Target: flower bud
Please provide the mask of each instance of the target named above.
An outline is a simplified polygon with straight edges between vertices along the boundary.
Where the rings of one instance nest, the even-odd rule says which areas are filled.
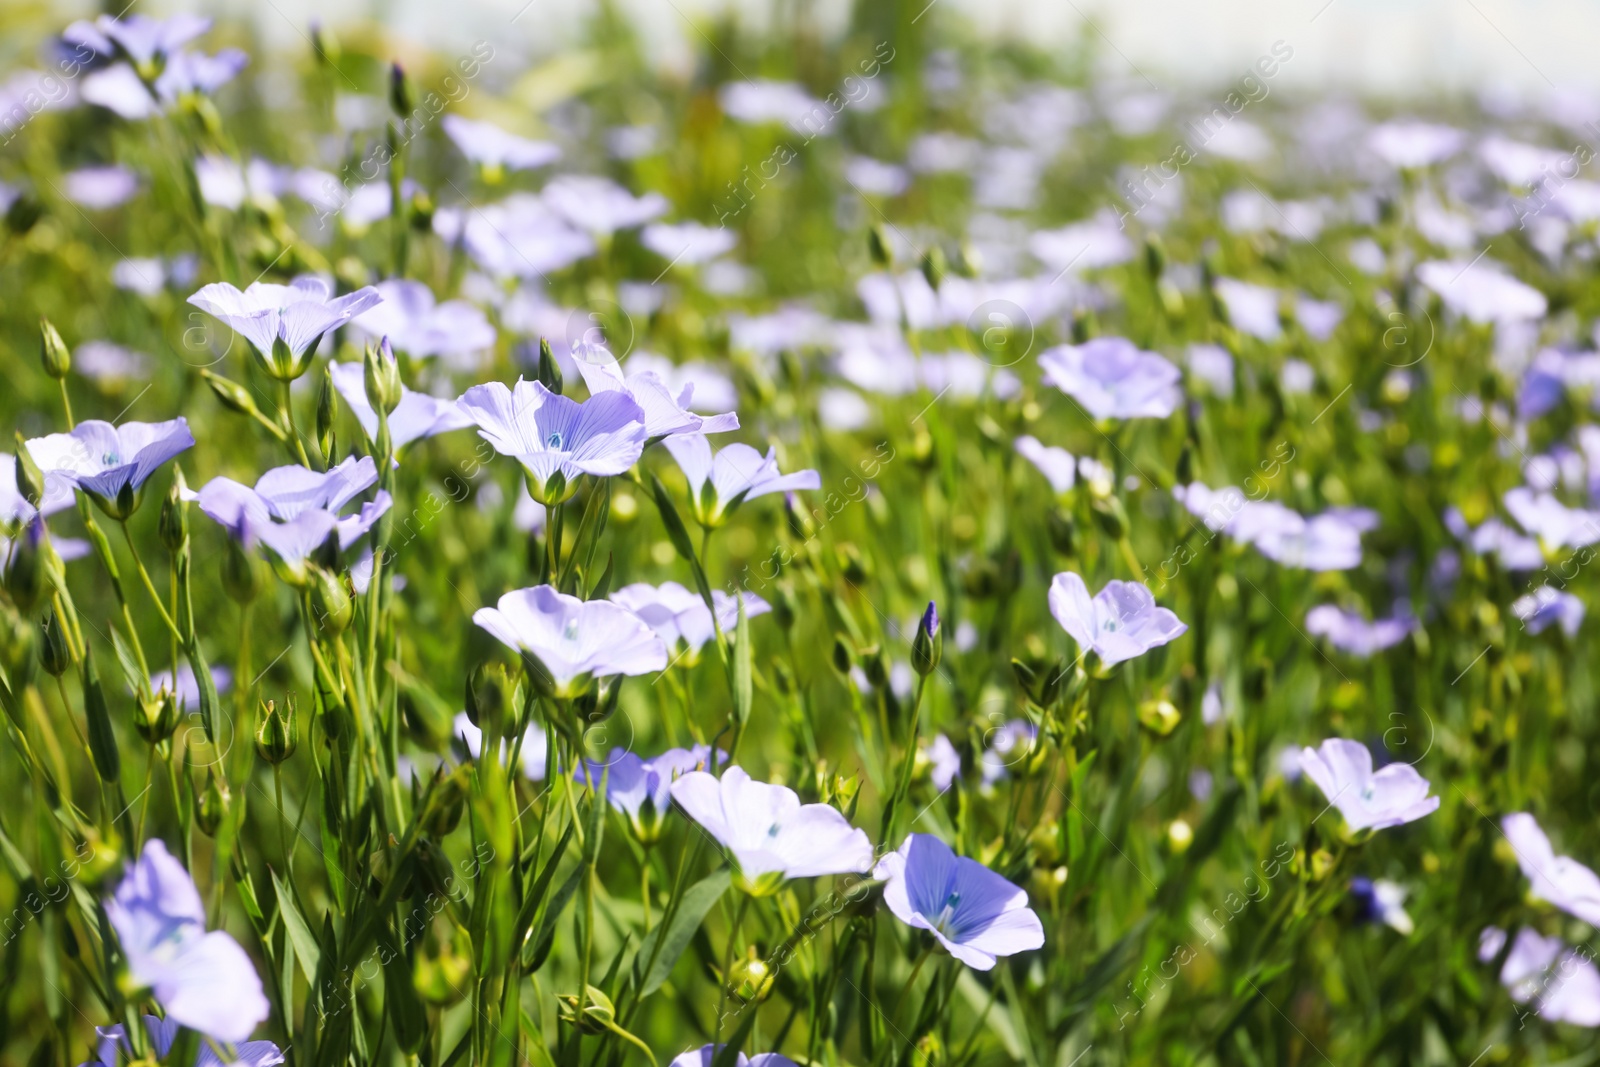
[[[18,491],[31,506],[38,508],[45,494],[46,484],[44,475],[31,454],[20,431],[16,435],[15,474]]]
[[[86,647],[83,665],[82,685],[89,746],[93,762],[102,782],[109,784],[120,781],[120,756],[104,692],[90,653]]]
[[[1097,524],[1105,534],[1113,540],[1120,541],[1128,535],[1128,521],[1126,513],[1119,498],[1111,496],[1101,500],[1094,500],[1092,510]]]
[[[182,550],[189,540],[188,503],[182,496],[187,487],[181,470],[174,464],[172,485],[163,500],[158,522],[158,535],[169,552],[176,553]]]
[[[537,371],[537,380],[550,391],[557,394],[562,393],[564,381],[561,369],[546,338],[541,337],[539,341],[539,351]]]
[[[206,787],[196,795],[194,809],[196,826],[208,837],[214,837],[231,805],[231,794],[226,781],[218,777],[214,770],[208,770]]]
[[[45,594],[48,581],[44,548],[42,541],[44,530],[43,517],[37,514],[24,532],[12,545],[11,558],[4,575],[4,587],[19,610],[26,614],[31,613]]]
[[[85,826],[75,845],[74,857],[79,864],[78,876],[91,890],[99,887],[107,878],[121,867],[122,861],[119,836],[114,831],[108,831],[104,834],[94,826]]]
[[[771,965],[758,956],[756,945],[750,944],[746,956],[734,961],[727,976],[728,995],[744,1004],[764,1000],[772,990],[776,975]]]
[[[1071,320],[1071,336],[1073,345],[1081,345],[1098,334],[1097,321],[1091,309],[1080,307],[1074,310]]]
[[[854,664],[854,654],[844,637],[836,636],[832,651],[832,662],[835,669],[842,675],[848,675]]]
[[[975,246],[964,240],[958,247],[952,265],[954,272],[963,278],[974,279],[981,273],[983,264],[982,256]]]
[[[13,236],[22,236],[29,232],[38,221],[42,214],[42,208],[39,202],[31,196],[22,195],[13,200],[4,215],[4,224]]]
[[[71,665],[71,657],[63,625],[52,605],[46,612],[40,622],[41,640],[39,644],[40,661],[47,673],[54,677],[60,678]]]
[[[786,581],[775,586],[772,609],[775,622],[786,632],[792,630],[797,618],[797,603],[792,586]]]
[[[1146,271],[1152,280],[1159,280],[1164,272],[1167,261],[1167,257],[1163,242],[1158,234],[1152,232],[1145,235],[1144,244],[1144,263]]]
[[[885,270],[893,270],[895,265],[892,245],[885,229],[880,223],[870,228],[868,235],[868,250],[874,264],[879,268]]]
[[[221,569],[221,579],[224,590],[240,606],[250,604],[259,593],[262,583],[261,564],[236,540],[229,537]]]
[[[199,373],[225,408],[237,414],[252,415],[258,410],[249,392],[243,385],[203,369]]]
[[[330,633],[336,635],[343,633],[353,619],[354,603],[343,576],[311,563],[308,568],[315,612],[320,625]]]
[[[293,695],[288,695],[281,711],[275,701],[270,699],[262,702],[258,707],[257,725],[255,738],[258,755],[266,762],[275,766],[291,757],[298,746],[298,725],[296,715],[296,701]]]
[[[390,69],[390,91],[389,98],[392,109],[396,117],[404,119],[410,116],[414,109],[413,95],[404,70],[399,62],[392,62]]]
[[[463,814],[468,792],[470,768],[464,765],[457,767],[452,773],[439,781],[435,789],[434,796],[427,810],[427,818],[424,829],[435,838],[443,839],[458,826]]]
[[[937,670],[942,654],[942,633],[936,604],[930,601],[921,619],[912,645],[911,658],[911,665],[918,675],[925,677]]]
[[[610,999],[600,990],[588,985],[581,1020],[579,1016],[579,997],[571,994],[558,996],[558,1016],[561,1024],[570,1026],[575,1024],[582,1033],[594,1035],[607,1033],[614,1023],[615,1009]]]
[[[1153,699],[1142,702],[1138,709],[1138,718],[1142,725],[1158,736],[1165,737],[1171,734],[1181,720],[1181,714],[1173,703],[1166,699]]]
[[[320,379],[317,400],[315,428],[315,442],[323,457],[330,460],[336,451],[335,422],[337,410],[337,395],[332,382],[331,363],[325,365]]]
[[[40,316],[41,341],[41,358],[46,374],[58,380],[63,379],[70,373],[71,367],[70,352],[57,330],[47,318]]]
[[[933,290],[938,291],[948,272],[948,262],[942,247],[933,244],[924,255],[921,262],[921,271],[928,284]]]
[[[851,584],[860,587],[870,580],[871,574],[869,566],[853,543],[846,542],[839,545],[836,551],[836,560],[842,575]]]
[[[139,698],[135,718],[135,727],[142,739],[152,746],[170,738],[177,726],[180,715],[177,698],[169,686],[163,685],[161,689],[147,699]]]
[[[273,338],[269,353],[257,354],[263,368],[270,377],[282,381],[292,381],[300,376],[309,362],[310,353],[297,357],[281,333]]]
[[[366,398],[375,411],[380,411],[386,414],[392,413],[399,404],[402,396],[402,388],[398,367],[389,339],[385,335],[376,346],[370,344],[366,347],[364,359],[364,383]]]
[[[1077,526],[1075,518],[1069,510],[1057,507],[1046,514],[1046,531],[1050,542],[1055,551],[1065,556],[1074,556],[1077,549]]]

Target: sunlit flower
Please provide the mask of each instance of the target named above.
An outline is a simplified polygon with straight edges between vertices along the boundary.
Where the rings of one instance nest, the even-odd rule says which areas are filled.
[[[1042,922],[1028,906],[1027,892],[976,861],[956,855],[942,840],[928,834],[910,834],[900,848],[879,861],[873,872],[875,878],[885,881],[884,902],[897,918],[916,929],[928,930],[951,955],[977,970],[990,970],[999,957],[1041,948],[1045,940]]]
[[[80,206],[94,210],[105,210],[123,204],[137,192],[139,184],[137,176],[127,168],[117,165],[106,165],[81,168],[64,174],[62,180],[66,197]]]
[[[925,747],[925,753],[930,765],[930,780],[936,790],[941,793],[946,792],[961,775],[961,756],[949,738],[944,733],[938,733]]]
[[[479,427],[480,435],[501,454],[517,459],[526,472],[529,493],[544,505],[563,502],[576,492],[580,475],[612,476],[624,473],[638,461],[647,438],[644,412],[628,393],[618,390],[599,393],[581,404],[546,389],[543,384],[519,379],[513,390],[498,381],[472,387],[459,399],[459,409]]]
[[[1330,643],[1342,651],[1361,657],[1369,657],[1402,641],[1416,628],[1415,619],[1405,616],[1370,621],[1356,613],[1344,610],[1332,604],[1323,604],[1308,610],[1305,621],[1305,631],[1311,635],[1327,637]]]
[[[302,276],[289,285],[255,282],[242,292],[228,282],[211,283],[191,295],[188,302],[220,320],[249,340],[263,369],[271,376],[285,381],[299,377],[309,366],[312,352],[325,333],[336,328],[383,300],[377,289],[369,286],[335,299],[331,284],[314,276]]]
[[[1540,633],[1553,623],[1559,623],[1562,632],[1569,637],[1575,636],[1582,623],[1586,610],[1584,602],[1573,594],[1544,585],[1512,603],[1512,613],[1519,619],[1530,634]]]
[[[1076,459],[1063,448],[1044,445],[1030,434],[1017,437],[1014,444],[1017,453],[1027,459],[1044,475],[1058,495],[1069,492],[1076,484]]]
[[[506,170],[517,171],[534,169],[548,165],[561,157],[561,150],[556,144],[528,139],[512,134],[489,122],[475,121],[451,113],[443,116],[441,123],[444,132],[467,158],[480,166],[487,180],[498,181]]]
[[[350,323],[352,331],[375,341],[387,336],[392,347],[417,359],[432,357],[474,357],[495,347],[496,333],[481,309],[463,300],[437,301],[428,285],[409,279],[389,279],[372,286],[382,300],[354,316]]]
[[[40,470],[74,484],[112,518],[127,519],[139,505],[144,485],[160,466],[195,444],[186,420],[182,417],[159,423],[128,422],[118,426],[99,420],[83,420],[70,433],[49,435],[28,441],[26,446]],[[50,500],[47,486],[46,503]]]
[[[1534,930],[1524,927],[1517,932],[1499,975],[1499,980],[1517,1004],[1537,1001],[1536,1010],[1539,1016],[1553,1022],[1565,1022],[1588,1027],[1600,1026],[1600,973],[1587,953],[1571,949],[1560,937],[1543,937]],[[1497,957],[1505,947],[1506,933],[1497,927],[1487,927],[1480,934],[1479,959],[1487,963]]]
[[[726,1046],[708,1044],[698,1049],[694,1049],[681,1053],[670,1061],[669,1067],[713,1067],[717,1054]],[[738,1051],[731,1067],[797,1067],[792,1061],[778,1053],[772,1052],[748,1056],[742,1051]]]
[[[664,445],[671,453],[688,481],[691,502],[698,522],[708,527],[720,525],[742,502],[772,493],[820,489],[820,475],[814,470],[803,470],[784,475],[778,469],[775,449],[770,449],[764,457],[752,447],[741,443],[729,444],[714,455],[704,433],[686,433],[665,438]]]
[[[667,647],[651,628],[630,611],[608,601],[585,601],[560,593],[548,585],[509,591],[500,597],[496,606],[477,609],[472,620],[511,649],[530,656],[543,671],[555,692],[562,697],[577,695],[586,690],[593,679],[617,675],[637,675],[664,670],[668,662]]]
[[[604,781],[607,799],[612,808],[628,819],[631,829],[642,843],[651,843],[659,839],[665,817],[671,806],[671,785],[679,776],[695,771],[708,771],[711,764],[711,751],[708,745],[700,744],[687,749],[673,747],[648,761],[625,749],[613,749],[604,760],[587,760],[577,773],[578,778],[595,787]],[[718,752],[718,764],[726,763],[726,754]]]
[[[549,209],[582,231],[601,236],[608,236],[616,231],[639,226],[665,213],[669,206],[668,201],[658,193],[650,193],[637,197],[607,178],[588,175],[561,175],[551,180],[539,194]]]
[[[1093,419],[1164,418],[1172,413],[1181,397],[1179,370],[1163,357],[1137,348],[1132,342],[1115,336],[1090,339],[1082,345],[1060,345],[1040,354],[1039,364],[1047,380],[1078,401]]]
[[[275,1067],[285,1061],[283,1053],[272,1041],[244,1041],[232,1048],[225,1062],[207,1041],[201,1043],[193,1067]],[[97,1040],[95,1057],[79,1067],[116,1067],[133,1059],[134,1051],[122,1023],[96,1028]],[[170,1016],[162,1018],[146,1014],[141,1020],[158,1059],[166,1059],[180,1029],[179,1021]]]
[[[1474,323],[1495,323],[1543,318],[1548,308],[1548,302],[1542,293],[1513,277],[1500,265],[1485,257],[1472,261],[1430,261],[1417,265],[1416,276],[1420,283],[1437,294],[1449,309]]]
[[[204,907],[191,877],[158,839],[147,841],[105,908],[134,982],[148,989],[170,1019],[221,1042],[240,1043],[268,1016],[270,1008],[251,960],[226,931],[206,932]]]
[[[574,346],[572,356],[592,396],[619,391],[632,398],[642,410],[646,434],[650,438],[660,438],[676,434],[728,432],[739,428],[738,415],[733,412],[707,417],[690,411],[694,390],[693,384],[686,384],[675,395],[658,374],[647,369],[626,375],[614,356],[604,348],[580,342]]]
[[[1455,155],[1465,146],[1466,136],[1460,129],[1439,124],[1402,119],[1384,123],[1374,128],[1368,136],[1368,147],[1383,160],[1396,168],[1413,169],[1426,167]]]
[[[640,236],[641,243],[651,251],[673,263],[696,265],[708,262],[730,251],[737,243],[737,233],[722,227],[712,227],[696,222],[688,221],[681,223],[652,223],[644,228]]]
[[[1410,764],[1392,763],[1374,772],[1371,752],[1358,741],[1334,738],[1325,741],[1319,749],[1304,748],[1300,755],[1300,768],[1342,814],[1350,831],[1394,827],[1426,816],[1439,808],[1440,797],[1429,795],[1430,784]]]
[[[1592,925],[1600,925],[1600,877],[1590,868],[1569,857],[1556,855],[1547,836],[1530,813],[1507,814],[1501,821],[1501,826],[1514,851],[1523,874],[1530,879],[1530,897],[1546,901]]]
[[[387,418],[392,446],[397,452],[413,441],[474,425],[474,421],[460,410],[456,400],[448,400],[413,391],[402,385],[400,402]],[[363,365],[359,363],[332,364],[330,371],[334,385],[371,440],[376,438],[378,431],[378,416],[366,396]]]
[[[533,781],[544,781],[547,772],[548,738],[544,729],[537,724],[529,724],[524,733],[519,753],[521,774],[527,779]],[[459,739],[470,756],[475,759],[480,758],[482,746],[482,731],[463,710],[455,715],[452,726],[452,736]],[[503,763],[508,747],[506,742],[502,740],[500,754]]]
[[[670,649],[681,639],[691,652],[698,652],[714,634],[711,612],[700,595],[672,580],[655,587],[646,583],[635,583],[616,590],[610,599],[642,618],[661,638]],[[738,599],[717,588],[711,593],[717,609],[717,627],[730,634],[737,624]],[[768,613],[772,607],[764,600],[751,592],[742,592],[747,619]]]
[[[1083,579],[1073,571],[1055,574],[1048,596],[1051,613],[1077,644],[1083,656],[1095,651],[1104,667],[1110,667],[1172,641],[1189,629],[1171,610],[1157,606],[1150,590],[1139,582],[1111,580],[1091,599]]]
[[[853,828],[840,812],[825,804],[802,804],[794,791],[782,786],[752,780],[740,767],[729,767],[719,779],[706,772],[696,771],[679,776],[670,786],[671,798],[691,817],[727,849],[734,861],[739,887],[755,895],[770,895],[787,879],[866,871],[873,865],[872,848],[863,830]]]

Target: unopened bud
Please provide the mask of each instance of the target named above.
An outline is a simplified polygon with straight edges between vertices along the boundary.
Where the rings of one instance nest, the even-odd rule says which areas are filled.
[[[872,226],[868,234],[868,247],[869,253],[875,265],[884,270],[892,270],[894,266],[894,258],[892,246],[887,233],[882,224]]]
[[[541,337],[539,343],[539,352],[537,372],[537,379],[546,389],[557,394],[562,393],[564,381],[561,369],[546,338]]]
[[[354,609],[353,599],[342,576],[317,565],[307,565],[310,575],[314,606],[319,623],[330,633],[336,635],[344,632],[352,621]]]
[[[402,388],[398,366],[388,337],[384,336],[377,345],[368,345],[365,351],[364,364],[364,383],[366,398],[375,411],[380,411],[386,414],[392,413],[399,404],[402,396]]]
[[[948,263],[943,249],[937,245],[932,245],[925,254],[921,262],[921,271],[926,281],[933,290],[938,291],[948,272]]]
[[[188,504],[183,495],[187,487],[180,468],[174,465],[173,479],[168,493],[163,499],[158,521],[158,534],[164,546],[172,553],[180,552],[189,539]]]
[[[275,766],[291,757],[298,746],[298,728],[295,698],[291,695],[286,698],[281,710],[275,700],[266,700],[259,704],[255,739],[258,755],[266,762]]]
[[[238,414],[250,415],[258,410],[247,389],[242,385],[206,370],[201,370],[200,374],[225,408]]]
[[[40,623],[41,639],[39,646],[41,664],[47,673],[59,679],[71,665],[71,656],[62,623],[53,606],[47,610]]]
[[[41,339],[41,359],[46,373],[57,380],[65,378],[70,372],[71,366],[70,352],[54,325],[46,318],[40,317]]]
[[[18,491],[31,506],[38,508],[44,496],[46,484],[44,474],[32,456],[22,435],[19,431],[15,437],[16,444],[15,459],[15,477]]]
[[[911,658],[911,666],[921,676],[925,677],[937,669],[942,655],[942,635],[937,607],[934,602],[930,602],[921,619],[912,645]]]
[[[390,69],[390,104],[395,115],[403,120],[412,114],[414,107],[413,96],[403,67],[397,62],[392,62]]]

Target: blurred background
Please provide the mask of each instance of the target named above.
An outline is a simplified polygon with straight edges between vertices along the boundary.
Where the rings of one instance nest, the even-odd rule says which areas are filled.
[[[1497,100],[1537,101],[1553,93],[1600,94],[1600,66],[1593,61],[1593,42],[1600,38],[1600,4],[1576,0],[1185,0],[932,0],[923,17],[960,16],[985,35],[1072,46],[1086,42],[1102,74],[1147,80],[1165,90],[1229,81],[1276,40],[1286,41],[1296,52],[1281,88],[1325,91],[1329,87],[1409,98],[1464,91]],[[313,18],[335,25],[366,20],[381,22],[397,37],[448,49],[483,38],[538,58],[573,44],[601,4],[591,0],[134,0],[149,15],[188,9],[253,23],[266,42],[292,46]],[[842,31],[849,19],[849,0],[617,0],[612,6],[640,29],[652,62],[668,68],[688,63],[701,30],[730,13],[752,30],[795,19],[810,20],[824,36]],[[23,12],[48,10],[59,19],[99,10],[93,3],[25,3],[7,0],[8,21]],[[914,11],[925,0],[908,0]]]

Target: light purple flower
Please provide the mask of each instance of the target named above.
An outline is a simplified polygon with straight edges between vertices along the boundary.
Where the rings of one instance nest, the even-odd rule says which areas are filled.
[[[874,869],[874,877],[884,881],[884,902],[895,916],[913,928],[928,930],[952,956],[977,970],[991,970],[999,957],[1041,948],[1045,941],[1043,925],[1027,904],[1027,892],[976,861],[956,855],[943,841],[931,835],[911,833],[899,849],[883,858]]]
[[[1362,553],[1360,539],[1363,525],[1331,512],[1307,518],[1279,503],[1246,501],[1227,530],[1231,536],[1254,547],[1264,555],[1282,565],[1316,571],[1347,570],[1359,565]]]
[[[1516,1004],[1538,1000],[1536,1010],[1540,1017],[1553,1022],[1565,1022],[1588,1027],[1600,1026],[1600,972],[1587,954],[1570,949],[1560,937],[1543,937],[1531,928],[1519,929],[1498,978]],[[1486,962],[1493,960],[1504,949],[1506,933],[1497,927],[1486,927],[1480,935],[1479,960]]]
[[[1220,345],[1208,344],[1196,344],[1189,347],[1187,355],[1191,377],[1204,381],[1216,395],[1223,398],[1230,398],[1234,391],[1234,361],[1232,355]]]
[[[19,528],[30,523],[41,511],[46,517],[73,506],[74,499],[72,479],[46,470],[44,492],[40,501],[41,509],[35,509],[23,496],[17,485],[14,462],[0,461],[0,528]]]
[[[666,815],[671,806],[671,785],[679,776],[696,771],[707,771],[712,763],[710,746],[698,744],[688,749],[672,748],[649,760],[622,749],[613,749],[604,761],[587,760],[577,773],[577,778],[593,786],[605,782],[607,799],[612,807],[626,818],[639,841],[648,844],[659,839]],[[719,750],[718,763],[726,763],[727,755]]]
[[[1351,880],[1350,891],[1365,919],[1386,924],[1402,935],[1409,936],[1414,930],[1414,924],[1403,905],[1408,892],[1403,886],[1388,880],[1357,877]]]
[[[723,84],[718,93],[719,104],[724,113],[737,121],[755,124],[773,122],[782,123],[799,133],[811,134],[826,133],[836,113],[822,101],[810,96],[798,83],[759,79]]]
[[[1367,140],[1368,147],[1385,162],[1398,169],[1418,169],[1440,162],[1459,152],[1465,143],[1466,138],[1463,132],[1453,127],[1414,120],[1397,120],[1384,123],[1372,129]]]
[[[105,340],[92,340],[80,344],[73,352],[73,369],[101,385],[113,387],[130,379],[147,377],[151,364],[145,354]]]
[[[945,734],[939,733],[925,746],[925,753],[930,765],[930,781],[938,792],[945,793],[961,775],[961,756],[953,744]]]
[[[269,1005],[252,962],[237,942],[224,931],[206,932],[204,907],[192,879],[160,840],[150,840],[104,907],[135,983],[150,990],[168,1018],[221,1042],[240,1043],[269,1015]]]
[[[150,686],[152,692],[160,692],[163,688],[173,692],[181,707],[197,707],[200,700],[200,692],[192,666],[186,663],[178,667],[175,677],[171,669],[151,673]],[[231,689],[232,673],[230,667],[214,663],[209,669],[218,694],[225,694]]]
[[[1047,350],[1038,359],[1046,379],[1079,402],[1094,419],[1165,418],[1172,413],[1182,395],[1177,385],[1182,375],[1177,368],[1161,356],[1138,349],[1132,342],[1116,336],[1091,339],[1082,345],[1061,345]]]
[[[352,330],[375,341],[386,336],[394,348],[417,359],[436,356],[474,358],[494,347],[497,332],[480,309],[464,300],[437,301],[427,285],[410,279],[389,279],[372,287],[382,300],[350,319]]]
[[[1406,616],[1368,621],[1359,614],[1341,609],[1331,604],[1324,604],[1313,608],[1306,614],[1305,629],[1309,634],[1326,637],[1336,648],[1356,656],[1366,658],[1401,642],[1416,626],[1415,620]]]
[[[479,608],[472,620],[507,646],[536,660],[548,675],[558,695],[565,697],[582,694],[593,679],[617,675],[637,675],[663,670],[669,664],[666,646],[650,627],[631,612],[606,600],[585,602],[558,592],[548,585],[510,591],[500,596],[496,607]]]
[[[1481,258],[1474,261],[1430,261],[1418,265],[1415,274],[1422,285],[1438,294],[1446,307],[1472,322],[1481,324],[1536,320],[1544,316],[1548,308],[1547,300],[1542,293],[1511,276],[1503,267],[1491,260]]]
[[[1538,537],[1548,551],[1556,551],[1565,547],[1580,548],[1600,542],[1600,512],[1567,507],[1549,492],[1536,493],[1529,488],[1520,486],[1505,492],[1504,499],[1506,509],[1529,534]]]
[[[645,411],[624,391],[603,392],[580,404],[548,390],[540,383],[519,379],[513,390],[498,381],[472,387],[459,399],[459,409],[479,427],[480,435],[501,454],[515,458],[523,465],[530,494],[545,506],[567,500],[575,493],[581,474],[603,477],[622,474],[638,461],[646,441]]]
[[[669,1067],[713,1067],[716,1055],[726,1046],[708,1044],[700,1048],[683,1052],[670,1061]],[[737,1053],[733,1067],[798,1067],[792,1061],[778,1053],[772,1052],[747,1056],[743,1051]]]
[[[533,781],[542,781],[546,778],[548,753],[548,738],[543,728],[536,724],[530,724],[525,730],[520,751],[520,770],[524,778]],[[471,757],[475,759],[480,758],[482,747],[482,731],[464,711],[456,714],[453,721],[452,736],[459,739]],[[507,746],[502,738],[500,753],[502,764],[506,758]]]
[[[635,583],[616,590],[609,599],[641,617],[671,649],[681,639],[692,653],[697,653],[714,634],[711,612],[700,595],[672,580],[657,587],[646,583]],[[738,602],[735,597],[716,588],[711,592],[717,608],[717,625],[726,633],[731,633],[737,624]],[[772,611],[770,604],[751,592],[742,592],[747,619]]]
[[[440,120],[444,131],[466,157],[482,168],[486,179],[497,182],[505,170],[517,171],[535,169],[549,164],[561,158],[562,151],[556,144],[519,137],[489,122],[470,120],[455,114],[447,114]]]
[[[764,896],[776,892],[787,879],[866,871],[873,865],[871,845],[863,830],[853,828],[841,813],[826,804],[801,804],[797,794],[784,786],[755,781],[737,766],[728,768],[719,779],[706,772],[695,771],[680,776],[670,785],[671,798],[693,819],[724,846],[733,858],[739,887],[753,895]]]
[[[387,418],[392,445],[397,452],[413,441],[474,425],[473,420],[461,411],[456,400],[448,400],[413,391],[402,385],[400,402]],[[377,437],[379,417],[368,401],[365,390],[363,365],[359,363],[343,363],[330,366],[333,384],[359,422],[370,440]]]
[[[1268,342],[1277,340],[1282,333],[1279,309],[1281,296],[1278,290],[1226,277],[1218,277],[1214,283],[1215,290],[1227,310],[1230,322],[1235,329]]]
[[[138,507],[142,487],[161,465],[195,444],[185,419],[181,417],[161,423],[128,422],[118,426],[99,420],[84,420],[67,434],[53,434],[26,442],[29,452],[41,470],[73,484],[113,518],[126,519]]]
[[[201,510],[248,547],[261,543],[277,557],[290,581],[304,581],[306,560],[336,532],[341,551],[350,549],[393,505],[389,493],[380,490],[372,502],[364,503],[356,514],[341,517],[338,513],[349,501],[376,482],[376,466],[371,457],[350,457],[324,473],[293,465],[275,468],[262,475],[253,489],[226,477],[215,478],[189,496]]]
[[[784,475],[778,469],[775,449],[770,449],[764,457],[752,447],[741,443],[729,444],[714,455],[704,433],[686,433],[665,438],[664,445],[673,456],[688,481],[691,502],[698,522],[707,527],[719,526],[744,501],[773,493],[820,489],[820,475],[814,470],[803,470]]]
[[[82,20],[72,23],[62,33],[63,40],[73,44],[85,46],[104,57],[121,56],[139,66],[145,66],[174,52],[183,45],[207,32],[211,26],[210,18],[188,14],[180,14],[164,19],[134,13],[115,16],[101,15],[92,22]]]
[[[229,283],[212,283],[193,293],[188,302],[222,321],[250,341],[266,373],[282,380],[291,380],[303,374],[310,364],[310,353],[326,333],[341,326],[383,299],[376,289],[369,286],[335,299],[331,284],[315,276],[300,276],[289,285],[255,282],[242,292]],[[280,341],[287,354],[275,352]]]
[[[116,1067],[133,1059],[134,1052],[123,1024],[95,1028],[98,1038],[95,1057],[79,1067]],[[276,1067],[286,1061],[283,1053],[272,1041],[244,1041],[231,1049],[226,1062],[226,1067]],[[158,1059],[166,1059],[181,1026],[176,1019],[144,1015],[142,1021]],[[223,1060],[208,1042],[201,1042],[193,1067],[225,1067]]]
[[[535,194],[519,193],[483,207],[443,207],[434,214],[434,231],[449,244],[460,243],[483,270],[502,278],[537,278],[564,268],[594,253],[596,246],[593,237],[570,224]]]
[[[1083,579],[1073,571],[1055,574],[1048,596],[1051,613],[1075,641],[1084,657],[1093,650],[1106,668],[1141,655],[1153,648],[1164,645],[1185,633],[1188,628],[1171,610],[1157,606],[1153,594],[1145,585],[1133,581],[1111,580],[1091,599]]]
[[[693,221],[680,223],[653,223],[645,227],[641,233],[641,242],[646,248],[673,263],[696,265],[708,262],[730,251],[737,243],[737,233],[724,227],[712,227]]]
[[[1512,611],[1530,634],[1539,634],[1552,623],[1559,623],[1562,632],[1569,637],[1575,636],[1580,627],[1586,611],[1583,601],[1573,594],[1554,589],[1546,584],[1513,602]]]
[[[1058,495],[1071,491],[1076,483],[1076,459],[1063,448],[1044,445],[1030,434],[1017,437],[1013,445],[1017,453],[1027,459],[1044,475]]]
[[[80,206],[94,210],[103,210],[118,206],[130,199],[138,191],[138,180],[131,170],[118,165],[84,167],[61,176],[66,197]]]
[[[1408,763],[1392,763],[1374,773],[1371,754],[1365,745],[1353,740],[1334,738],[1325,741],[1319,749],[1303,748],[1300,757],[1300,768],[1341,813],[1351,831],[1394,827],[1420,818],[1438,809],[1441,798],[1429,795],[1429,783]]]
[[[1600,925],[1600,877],[1590,868],[1569,857],[1556,855],[1548,838],[1531,814],[1518,812],[1504,816],[1500,824],[1515,854],[1523,874],[1531,880],[1530,894],[1534,899],[1546,901],[1591,925]]]
[[[641,409],[646,433],[649,438],[659,438],[677,434],[728,432],[739,428],[738,415],[733,412],[706,417],[690,411],[694,387],[687,383],[675,396],[659,375],[648,370],[625,374],[615,357],[603,347],[581,342],[573,347],[572,356],[592,396],[613,392],[624,393],[633,399]]]
[[[607,237],[615,231],[639,226],[665,213],[669,206],[668,201],[658,193],[650,193],[638,198],[608,178],[586,175],[561,175],[551,180],[539,194],[550,210],[581,231]]]

